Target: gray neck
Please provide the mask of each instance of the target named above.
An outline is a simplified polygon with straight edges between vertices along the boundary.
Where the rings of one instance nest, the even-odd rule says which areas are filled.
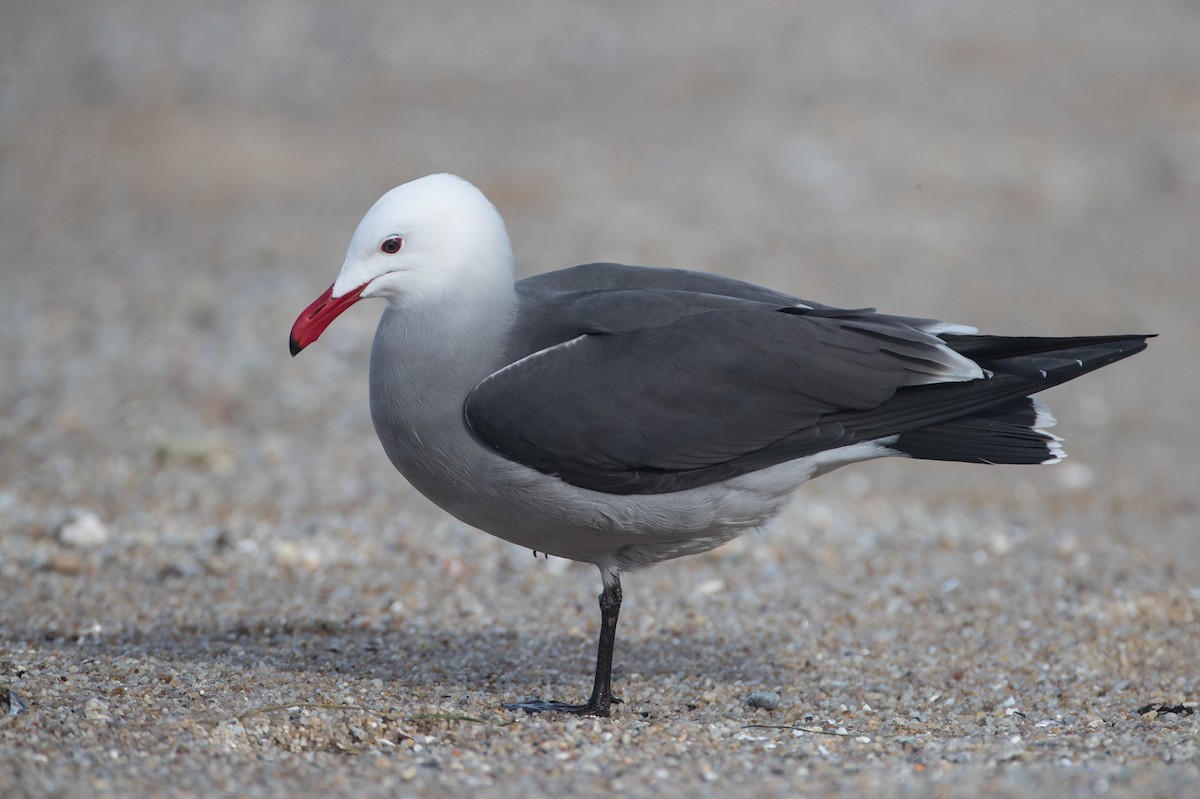
[[[388,306],[381,319],[372,348],[370,372],[370,396],[372,420],[389,459],[427,497],[445,487],[449,472],[458,475],[478,457],[478,448],[466,428],[461,407],[467,395],[482,379],[503,365],[505,342],[515,314],[516,293],[512,288],[499,296],[424,307]]]

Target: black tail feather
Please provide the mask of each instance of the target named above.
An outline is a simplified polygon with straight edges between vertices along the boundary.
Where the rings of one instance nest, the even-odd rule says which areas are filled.
[[[1030,464],[1053,463],[1065,456],[1058,437],[1044,430],[1055,422],[1044,405],[1033,397],[1025,397],[992,406],[982,411],[947,422],[904,433],[890,447],[912,458],[987,464]]]

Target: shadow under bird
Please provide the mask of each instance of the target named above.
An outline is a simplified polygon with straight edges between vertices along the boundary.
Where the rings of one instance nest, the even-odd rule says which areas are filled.
[[[776,517],[798,486],[841,465],[888,456],[988,464],[1046,464],[1065,457],[1058,437],[1047,431],[1056,421],[1035,394],[1145,349],[1146,334],[1058,338],[988,336],[962,325],[817,304],[749,283],[693,271],[591,263],[514,281],[512,248],[501,215],[476,186],[444,173],[411,181],[383,195],[356,229],[337,280],[300,315],[290,333],[293,356],[317,339],[334,318],[363,298],[386,300],[370,359],[370,408],[375,428],[390,462],[425,496],[462,521],[516,545],[599,567],[603,582],[597,663],[591,696],[583,705],[528,699],[505,708],[608,716],[614,702],[610,675],[624,572],[713,548]]]

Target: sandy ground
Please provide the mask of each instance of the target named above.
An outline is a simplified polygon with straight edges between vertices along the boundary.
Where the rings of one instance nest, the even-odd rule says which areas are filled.
[[[741,3],[241,3],[4,2],[0,25],[0,712],[0,796],[591,795],[1055,795],[1182,796],[1200,777],[1196,737],[1200,644],[1199,427],[1200,5],[1166,1]],[[1048,394],[1072,457],[1056,468],[976,467],[890,462],[850,468],[806,487],[773,529],[708,554],[628,576],[617,660],[620,707],[611,720],[513,716],[497,704],[528,695],[581,698],[591,676],[599,579],[590,567],[541,559],[458,524],[411,492],[382,456],[366,411],[366,357],[378,307],[357,307],[295,361],[284,343],[293,317],[333,279],[357,219],[384,189],[431,171],[456,171],[481,186],[506,214],[523,274],[595,259],[698,268],[763,282],[817,301],[973,322],[995,333],[1160,332],[1148,353]],[[774,711],[747,703],[760,690],[780,694]]]

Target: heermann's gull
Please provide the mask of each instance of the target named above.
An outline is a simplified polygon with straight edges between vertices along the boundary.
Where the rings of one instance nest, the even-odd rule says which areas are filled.
[[[1033,394],[1139,352],[1147,335],[1060,338],[983,336],[963,325],[824,306],[744,282],[697,272],[593,263],[514,281],[512,248],[501,216],[478,189],[452,175],[433,175],[394,188],[370,209],[353,235],[342,270],[333,285],[298,317],[289,336],[292,355],[317,339],[335,317],[363,297],[388,300],[375,337],[370,365],[370,406],[375,429],[391,462],[423,495],[468,524],[530,550],[594,564],[602,572],[601,627],[593,692],[582,706],[532,700],[505,707],[608,715],[612,704],[611,665],[624,571],[716,547],[777,515],[798,485],[842,465],[888,455],[977,463],[1055,463],[1064,456],[1049,411]]]

